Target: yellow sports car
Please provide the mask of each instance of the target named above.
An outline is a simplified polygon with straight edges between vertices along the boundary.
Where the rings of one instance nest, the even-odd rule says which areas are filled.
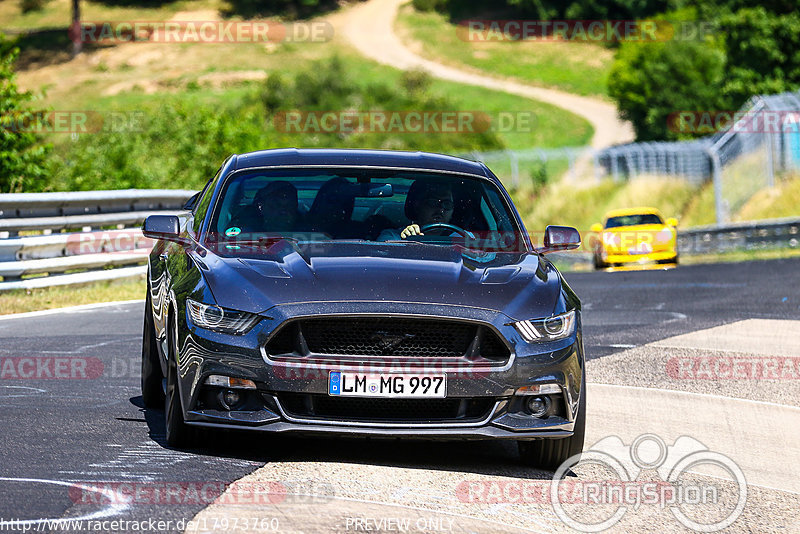
[[[665,219],[657,209],[648,207],[615,210],[606,213],[603,224],[594,224],[590,229],[596,236],[594,250],[594,265],[596,269],[638,269],[675,267],[678,263],[676,218]]]

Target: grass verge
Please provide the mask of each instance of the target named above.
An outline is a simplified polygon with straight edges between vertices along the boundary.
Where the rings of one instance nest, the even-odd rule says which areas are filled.
[[[708,264],[711,263],[729,263],[749,261],[779,259],[796,258],[800,257],[800,249],[796,248],[773,248],[750,250],[738,250],[726,252],[704,254],[688,256],[681,256],[680,260],[682,265]]]
[[[26,290],[15,290],[0,293],[0,315],[12,314],[86,304],[138,299],[143,299],[145,292],[145,283],[143,278],[98,282],[79,285],[63,286]]]

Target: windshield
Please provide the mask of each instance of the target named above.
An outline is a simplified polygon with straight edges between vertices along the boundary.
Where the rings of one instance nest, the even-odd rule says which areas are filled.
[[[646,225],[659,225],[664,224],[660,217],[655,214],[633,214],[635,215],[630,215],[614,217],[609,218],[606,223],[605,228],[609,228],[629,226]]]
[[[487,180],[443,173],[373,169],[291,169],[237,173],[229,177],[223,185],[206,234],[206,241],[226,245],[243,245],[268,242],[283,238],[301,241],[353,241],[392,242],[413,241],[441,245],[461,244],[469,248],[516,251],[525,249],[518,224],[498,188]]]

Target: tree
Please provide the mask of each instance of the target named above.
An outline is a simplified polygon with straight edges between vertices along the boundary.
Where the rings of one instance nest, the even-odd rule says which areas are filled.
[[[719,33],[724,36],[724,45],[727,59],[726,80],[722,90],[738,106],[755,94],[770,94],[794,90],[800,87],[800,16],[796,13],[777,15],[769,12],[763,7],[740,9],[734,13],[722,16],[719,21]]]
[[[21,92],[16,85],[13,64],[19,52],[17,48],[11,46],[2,34],[0,34],[0,192],[22,191],[32,180],[45,177],[46,157],[50,146],[42,145],[36,133],[29,130],[29,125],[36,120],[36,116],[41,117],[42,113],[29,110],[24,104],[33,97],[29,92]]]
[[[671,114],[682,111],[728,110],[728,102],[720,93],[724,75],[725,56],[723,52],[707,43],[684,41],[669,41],[649,43],[625,43],[619,51],[608,80],[609,95],[617,101],[621,117],[632,122],[638,140],[643,141],[681,138],[687,136],[670,130],[668,123]]]
[[[82,50],[82,42],[80,28],[80,4],[79,0],[72,0],[72,20],[70,29],[73,45],[73,50],[72,52],[73,56],[79,55]]]

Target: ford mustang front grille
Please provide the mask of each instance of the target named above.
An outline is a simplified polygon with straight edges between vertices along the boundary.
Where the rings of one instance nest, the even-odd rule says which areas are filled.
[[[384,317],[332,317],[295,320],[285,325],[271,338],[266,347],[268,353],[272,358],[317,356],[321,355],[407,358],[428,360],[437,358],[464,359],[474,362],[483,360],[493,362],[507,361],[511,352],[493,330],[488,327],[469,322],[435,319]]]

